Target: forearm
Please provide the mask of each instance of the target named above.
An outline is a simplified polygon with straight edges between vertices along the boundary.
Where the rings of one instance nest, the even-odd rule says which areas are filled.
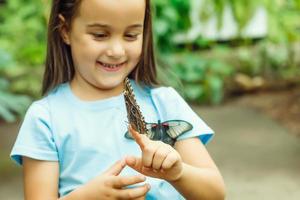
[[[170,182],[177,190],[179,192],[187,199],[211,200],[225,200],[225,188],[223,180],[221,176],[217,170],[208,168],[198,168],[187,164],[183,164],[183,173],[180,179],[174,182]]]
[[[83,185],[82,187],[80,187],[74,190],[65,196],[59,198],[58,200],[82,200],[87,199],[87,197],[85,193],[85,189]]]
[[[85,193],[84,188],[78,188],[67,195],[58,199],[59,200],[87,200],[85,199],[92,200],[86,196]],[[145,196],[142,197],[134,199],[135,200],[145,200]]]

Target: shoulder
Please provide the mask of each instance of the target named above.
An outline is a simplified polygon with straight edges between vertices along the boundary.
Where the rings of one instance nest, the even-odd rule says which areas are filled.
[[[188,105],[182,96],[172,87],[157,87],[159,88],[154,88],[151,90],[151,94],[152,98],[155,103],[164,104],[168,107],[181,106],[181,105],[186,106]]]
[[[178,92],[172,87],[168,87],[162,86],[163,87],[152,88],[151,91],[152,95],[164,97],[170,99],[168,98],[174,99],[178,98],[182,98]]]
[[[45,96],[32,102],[27,111],[25,117],[25,121],[26,119],[26,118],[31,119],[33,119],[45,121],[49,121],[50,119],[51,107],[50,105],[52,104],[53,100],[62,98],[62,94],[65,86],[65,84],[61,84],[59,85],[51,91]]]
[[[50,112],[49,105],[47,101],[47,98],[42,98],[42,99],[34,101],[29,107],[25,115],[22,126],[24,127],[22,128],[28,127],[26,128],[40,127],[41,125],[45,126],[46,125],[49,129],[50,127]]]
[[[142,86],[138,85],[134,82],[131,83],[133,83],[132,85],[134,89],[135,93],[138,98],[139,99],[147,101],[149,104],[149,98],[155,105],[159,105],[158,104],[162,106],[171,105],[182,104],[186,104],[184,99],[181,96],[173,87],[165,86],[152,87],[148,86]]]
[[[32,102],[27,111],[26,115],[42,116],[47,115],[48,112],[49,114],[49,105],[47,99],[48,98],[43,98]]]

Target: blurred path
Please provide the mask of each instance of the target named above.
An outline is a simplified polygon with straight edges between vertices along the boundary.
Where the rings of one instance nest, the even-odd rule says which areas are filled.
[[[11,124],[5,124],[0,122],[0,200],[23,200],[23,186],[21,176],[21,167],[17,166],[10,160],[9,156],[11,149],[16,137],[19,127],[19,123]]]
[[[216,132],[215,138],[208,145],[208,149],[220,169],[225,181],[227,189],[227,200],[282,200],[286,199],[293,200],[300,200],[300,138],[295,137],[282,127],[267,117],[251,109],[233,105],[220,106],[222,107],[208,108],[194,107],[199,114]]]
[[[208,146],[209,151],[219,167],[225,180],[228,195],[226,200],[284,200],[282,199],[296,200],[300,200],[300,139],[296,138],[276,123],[265,116],[251,109],[238,106],[233,104],[212,108],[204,107],[193,107],[206,122],[217,132],[215,137]],[[0,186],[0,199],[18,200],[22,200],[22,183],[19,175],[9,179],[1,177]],[[17,129],[17,125],[6,125],[0,124],[0,152],[9,151],[16,135]],[[16,168],[10,167],[19,174],[21,168]]]

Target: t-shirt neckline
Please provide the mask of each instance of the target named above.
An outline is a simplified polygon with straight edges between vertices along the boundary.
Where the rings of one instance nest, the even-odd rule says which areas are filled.
[[[114,107],[119,106],[125,104],[123,91],[121,94],[107,98],[93,101],[86,101],[82,100],[75,95],[72,90],[69,82],[68,82],[64,84],[63,89],[65,90],[67,98],[69,99],[71,103],[75,104],[77,106],[85,108],[96,109],[101,109]]]

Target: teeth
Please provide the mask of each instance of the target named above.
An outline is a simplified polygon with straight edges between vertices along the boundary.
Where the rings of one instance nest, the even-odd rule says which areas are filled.
[[[119,64],[115,65],[109,64],[101,63],[104,67],[113,68],[119,67],[121,65],[123,64]]]

